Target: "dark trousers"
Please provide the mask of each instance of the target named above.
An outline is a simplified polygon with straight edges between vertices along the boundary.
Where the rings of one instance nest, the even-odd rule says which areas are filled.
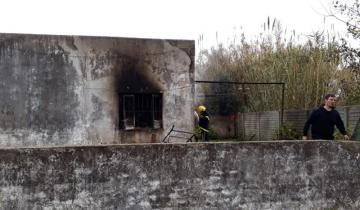
[[[202,130],[201,133],[201,140],[207,142],[209,141],[208,132]]]

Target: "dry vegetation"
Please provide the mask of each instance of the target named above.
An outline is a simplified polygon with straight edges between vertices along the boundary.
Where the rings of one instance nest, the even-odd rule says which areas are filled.
[[[219,45],[209,50],[204,50],[199,53],[197,65],[197,70],[203,73],[196,78],[202,80],[250,82],[286,82],[285,101],[285,109],[305,109],[317,106],[322,102],[322,97],[327,93],[337,93],[341,95],[340,105],[358,103],[358,80],[351,71],[342,68],[338,42],[335,37],[331,37],[327,34],[318,32],[306,37],[307,40],[297,43],[295,31],[289,36],[283,32],[279,23],[274,20],[271,24],[268,20],[265,30],[256,40],[248,41],[243,33],[241,40],[228,46]],[[201,100],[212,108],[214,113],[227,114],[239,111],[253,111],[278,110],[280,106],[281,87],[273,85],[244,86],[202,85],[199,95],[206,95]]]

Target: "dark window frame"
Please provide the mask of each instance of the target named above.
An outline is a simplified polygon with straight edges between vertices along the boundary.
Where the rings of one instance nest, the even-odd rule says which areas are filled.
[[[162,127],[162,93],[119,93],[120,101],[119,113],[120,123],[120,128],[125,130],[144,129],[161,129]]]

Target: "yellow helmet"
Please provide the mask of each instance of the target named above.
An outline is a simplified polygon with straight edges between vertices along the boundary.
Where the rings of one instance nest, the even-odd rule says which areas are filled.
[[[201,105],[201,106],[198,107],[198,111],[201,112],[205,111],[206,109],[206,107]]]

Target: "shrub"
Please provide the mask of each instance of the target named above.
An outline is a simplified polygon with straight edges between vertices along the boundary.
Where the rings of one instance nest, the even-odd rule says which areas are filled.
[[[280,128],[276,130],[273,136],[273,139],[288,140],[300,140],[302,136],[301,137],[301,133],[296,130],[293,125],[294,124],[287,123],[280,126]]]
[[[215,140],[219,139],[219,135],[211,128],[209,130],[209,141],[214,140]],[[194,132],[197,139],[197,141],[201,141],[201,130],[199,126],[197,125],[195,126],[195,130]]]
[[[359,93],[350,94],[356,90],[360,92],[359,83],[350,70],[342,69],[339,48],[339,44],[335,38],[323,33],[317,32],[307,38],[306,42],[295,43],[295,31],[288,40],[287,35],[283,32],[279,23],[274,22],[272,29],[264,31],[255,41],[247,41],[244,34],[239,42],[231,44],[227,47],[221,44],[209,50],[205,50],[200,52],[197,64],[197,79],[201,80],[224,81],[253,82],[282,82],[286,83],[285,100],[285,109],[308,109],[319,105],[322,101],[323,96],[327,93],[340,93],[342,101],[345,105],[347,100],[352,103],[356,103],[360,101]],[[205,96],[201,99],[206,104],[211,104],[213,114],[226,115],[240,111],[249,112],[277,110],[282,106],[279,97],[282,87],[274,85],[236,85],[202,84],[197,86],[197,93]]]
[[[344,140],[344,136],[342,135],[338,129],[335,129],[334,136],[334,140]],[[347,129],[347,133],[350,138],[351,138],[351,134],[350,129]]]

